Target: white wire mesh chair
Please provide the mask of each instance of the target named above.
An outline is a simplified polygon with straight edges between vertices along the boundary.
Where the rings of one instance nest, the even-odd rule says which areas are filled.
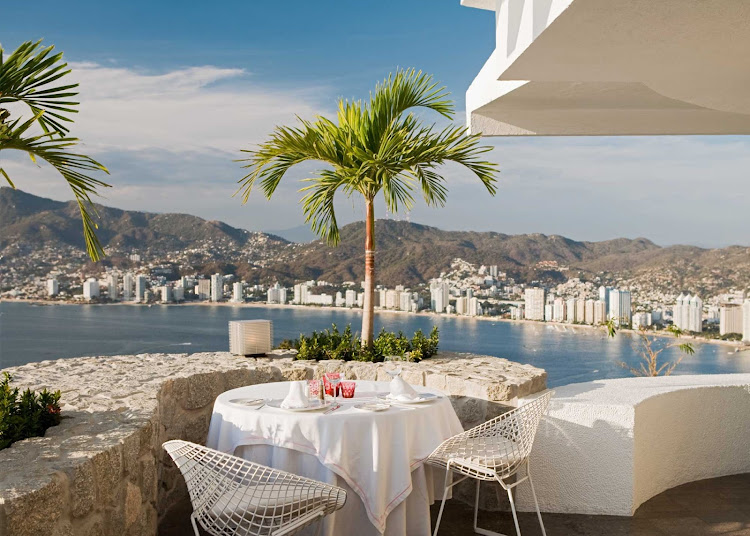
[[[468,478],[476,479],[476,497],[474,513],[474,533],[490,536],[503,536],[495,532],[479,528],[477,524],[479,500],[479,487],[481,481],[497,481],[508,494],[517,535],[521,536],[512,491],[518,485],[527,480],[530,484],[542,533],[546,534],[529,469],[529,457],[536,432],[541,418],[546,411],[553,392],[549,390],[540,396],[524,404],[493,419],[446,440],[428,457],[427,463],[446,469],[445,491],[433,535],[437,536],[441,518],[449,489]],[[524,465],[526,474],[523,478],[508,482]],[[453,473],[465,475],[454,483],[448,484]]]
[[[196,536],[200,536],[197,524],[214,536],[286,536],[295,534],[304,528],[343,507],[346,500],[346,491],[340,488],[250,462],[246,460],[186,441],[174,440],[164,443],[163,447],[172,458],[185,479],[194,511],[191,515],[191,520]]]

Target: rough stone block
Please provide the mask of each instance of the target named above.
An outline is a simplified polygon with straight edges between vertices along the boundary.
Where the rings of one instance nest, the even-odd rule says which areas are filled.
[[[115,503],[114,498],[122,483],[123,467],[122,458],[122,454],[120,445],[115,445],[100,452],[92,458],[97,489],[98,498],[106,505],[111,505]]]
[[[96,503],[96,482],[92,460],[84,460],[81,464],[76,466],[73,471],[70,488],[71,508],[71,515],[74,517],[81,517],[92,511]]]
[[[11,536],[36,536],[44,534],[53,534],[57,523],[65,511],[64,494],[63,492],[65,485],[62,479],[53,477],[43,485],[21,497],[13,499],[5,503],[5,525],[9,528]]]
[[[139,519],[141,512],[142,497],[140,488],[128,482],[125,495],[125,526],[129,527]]]

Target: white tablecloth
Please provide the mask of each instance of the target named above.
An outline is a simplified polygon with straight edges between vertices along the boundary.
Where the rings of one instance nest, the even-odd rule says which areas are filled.
[[[327,476],[306,457],[312,457],[345,482],[350,491],[346,506],[326,522],[326,534],[352,534],[340,531],[345,527],[357,528],[358,536],[373,534],[429,534],[429,520],[408,519],[410,511],[424,516],[433,497],[434,484],[442,486],[443,473],[433,482],[431,469],[422,462],[441,442],[463,430],[448,398],[404,408],[395,407],[383,412],[366,412],[351,407],[362,398],[388,391],[388,383],[358,381],[355,399],[336,411],[326,415],[321,412],[291,412],[266,406],[259,410],[231,403],[232,398],[261,398],[282,399],[289,390],[289,382],[249,386],[223,393],[216,399],[206,446],[260,463],[332,483],[333,475]],[[355,491],[361,503],[352,496],[351,490]],[[265,445],[276,448],[247,447]],[[365,526],[368,520],[374,531]],[[402,505],[408,496],[411,500]]]

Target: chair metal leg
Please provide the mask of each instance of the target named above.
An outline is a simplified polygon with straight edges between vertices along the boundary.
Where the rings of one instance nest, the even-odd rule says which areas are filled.
[[[436,522],[434,531],[433,536],[437,536],[438,534],[439,527],[448,493],[450,491],[450,487],[448,486],[448,482],[451,476],[452,471],[449,466],[446,470],[446,475],[444,483],[445,488],[443,497],[441,505],[438,516]]]
[[[542,536],[546,536],[546,531],[543,523],[541,514],[539,506],[532,479],[529,471],[528,462],[527,463],[527,473],[528,479],[531,489],[536,509],[537,514],[542,532]]]
[[[190,518],[193,528],[195,536],[201,536],[199,530],[197,526],[196,521],[194,514],[191,514]]]
[[[475,503],[474,516],[474,524],[473,528],[475,533],[484,536],[506,536],[502,534],[492,531],[478,527],[478,516],[479,496],[481,480],[477,480],[476,491]]]
[[[514,521],[516,530],[517,536],[521,536],[521,534],[516,512],[515,503],[513,496],[513,491],[510,487],[507,491],[510,503]]]

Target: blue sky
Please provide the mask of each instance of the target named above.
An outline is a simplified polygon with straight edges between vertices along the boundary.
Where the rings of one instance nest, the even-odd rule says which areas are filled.
[[[0,43],[9,51],[25,40],[40,38],[64,51],[81,86],[81,109],[74,133],[85,142],[85,150],[104,162],[112,172],[103,203],[128,209],[185,212],[251,229],[286,229],[302,224],[297,181],[314,168],[297,169],[270,203],[257,194],[245,207],[231,196],[242,173],[234,161],[240,148],[258,143],[275,125],[293,122],[295,113],[305,117],[330,113],[339,97],[365,98],[373,85],[397,67],[416,67],[431,73],[449,88],[456,100],[458,122],[463,119],[464,92],[494,47],[494,23],[492,13],[461,7],[458,0],[355,2],[291,2],[273,2],[36,2],[32,15],[20,2],[4,6],[0,26]],[[394,216],[449,229],[491,230],[509,233],[540,232],[587,240],[644,236],[661,244],[750,245],[747,171],[750,167],[750,140],[746,137],[639,137],[631,138],[491,138],[486,141],[495,147],[490,156],[502,169],[499,193],[492,199],[461,169],[449,167],[450,199],[444,210],[416,207],[411,213]],[[24,158],[2,154],[5,168],[12,172],[20,189],[61,200],[72,197],[50,169],[37,168]],[[347,222],[363,217],[360,200],[339,200],[340,221]]]

